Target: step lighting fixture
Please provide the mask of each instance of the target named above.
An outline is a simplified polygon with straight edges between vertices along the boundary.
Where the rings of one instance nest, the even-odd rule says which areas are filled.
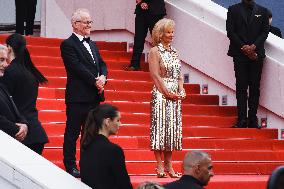
[[[189,83],[189,74],[187,73],[185,74],[184,75],[184,83]]]
[[[227,99],[227,95],[222,95],[221,102],[222,100],[222,105],[227,105],[228,104]]]
[[[133,48],[134,44],[132,43],[128,43],[128,52],[133,52]]]
[[[208,84],[203,84],[202,87],[202,94],[208,94]]]
[[[284,140],[284,129],[280,129],[280,139],[283,140]]]
[[[263,128],[267,128],[267,118],[261,118],[261,127]]]

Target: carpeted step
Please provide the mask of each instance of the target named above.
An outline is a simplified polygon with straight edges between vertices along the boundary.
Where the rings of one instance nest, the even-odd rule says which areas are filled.
[[[37,37],[33,37],[27,36],[29,37],[25,37],[27,42],[27,45],[37,47],[59,47],[61,44],[63,40],[64,39],[54,38],[47,38]],[[97,46],[100,50],[104,49],[102,50],[121,51],[126,51],[127,49],[127,42],[111,42],[101,41],[97,41],[95,42]],[[0,43],[5,43],[5,41],[8,36],[9,35],[0,35]]]
[[[193,126],[191,127],[183,127],[183,135],[187,137],[198,138],[203,138],[222,139],[226,138],[237,139],[277,139],[278,135],[277,129],[264,129],[258,130],[251,128],[243,128],[239,129],[233,128],[228,128],[208,127]],[[118,132],[118,136],[149,136],[150,132],[150,125],[128,125],[122,124]],[[58,124],[47,123],[43,124],[48,136],[58,136],[63,134],[65,127],[65,123]]]
[[[206,150],[204,151],[210,154],[213,161],[217,163],[247,163],[251,162],[252,164],[256,162],[261,163],[271,163],[284,162],[284,151],[258,150],[251,151],[243,150],[244,151],[236,150],[216,151],[210,150]],[[148,149],[144,150],[136,149],[127,149],[129,150],[124,150],[125,158],[127,162],[148,161],[155,162],[155,157],[153,151]],[[44,157],[52,161],[56,161],[63,158],[62,149],[60,148],[49,148],[44,151]],[[175,151],[173,154],[173,161],[182,161],[184,157],[187,152],[192,150],[184,150],[182,151]],[[77,159],[80,159],[80,154],[78,150],[77,155]]]
[[[63,61],[60,57],[41,56],[37,56],[31,55],[32,60],[36,66],[42,66],[56,68],[64,68]],[[119,61],[115,60],[107,59],[107,56],[104,60],[106,63],[109,70],[124,70],[127,65],[129,65],[130,61],[128,60],[124,60]],[[148,66],[148,63],[146,63],[143,61],[140,62],[141,70],[143,71],[149,72]],[[132,72],[128,72],[126,73],[130,73]],[[134,73],[136,73],[135,71]]]
[[[61,57],[60,47],[55,47],[37,46],[31,46],[29,45],[27,46],[30,53],[31,54],[34,56],[44,56],[57,57]],[[131,60],[132,53],[123,51],[99,50],[101,55],[103,59],[109,60],[124,61],[126,60],[129,61]],[[145,54],[142,54],[141,60],[145,60]]]
[[[249,162],[239,163],[229,163],[215,162],[213,161],[214,170],[214,174],[220,175],[227,174],[241,174],[260,175],[264,175],[271,174],[272,171],[277,167],[283,165],[284,162],[259,163],[257,162],[253,163]],[[128,174],[137,176],[140,175],[155,175],[156,162],[148,161],[130,162],[126,161],[126,166],[128,173]],[[182,161],[173,161],[173,167],[176,171],[181,172]],[[64,169],[63,163],[62,160],[58,160],[60,161],[54,161],[52,162],[61,168]]]
[[[266,189],[266,183],[268,179],[268,175],[215,175],[210,181],[208,186],[206,186],[206,189]],[[155,176],[132,176],[130,177],[134,188],[136,188],[137,187],[139,183],[146,181],[152,181],[163,184],[173,181],[177,179],[167,178],[158,178]]]
[[[192,149],[213,150],[217,151],[232,150],[249,150],[256,151],[263,150],[261,151],[270,150],[283,150],[284,141],[275,140],[253,139],[248,140],[242,139],[217,139],[195,138],[183,137],[183,149]],[[125,149],[141,149],[148,150],[150,146],[150,136],[129,136],[127,137],[119,136],[111,139],[111,141],[118,144]],[[50,143],[46,144],[47,147],[61,147],[63,143],[63,136],[49,136]],[[78,146],[79,148],[79,143]]]
[[[224,116],[235,116],[236,114],[236,107],[232,106],[228,106],[206,105],[195,105],[183,103],[182,106],[182,113],[184,114],[195,115],[203,115]],[[130,102],[121,102],[111,101],[107,101],[104,103],[108,103],[118,107],[121,112],[136,113],[149,113],[150,109],[150,103]],[[37,102],[37,106],[38,110],[56,110],[65,111],[66,108],[64,99],[52,99],[49,98],[45,99],[38,99]]]
[[[139,81],[145,81],[152,82],[152,79],[149,72],[139,71],[132,72],[128,72],[123,70],[109,70],[108,75],[108,79],[126,80]],[[57,67],[41,66],[37,66],[37,67],[42,73],[44,75],[47,77],[66,77],[66,72],[64,67]]]
[[[183,119],[182,119],[184,127],[185,126],[213,126],[217,125],[221,127],[229,127],[235,123],[237,117],[233,116],[224,117],[222,116],[211,116],[189,115],[183,115]],[[66,119],[65,112],[61,111],[40,111],[39,114],[39,118],[42,123],[48,123],[52,122],[61,123],[65,123]],[[150,121],[150,115],[148,114],[141,114],[123,113],[122,111],[121,116],[121,122],[124,124],[148,124]]]

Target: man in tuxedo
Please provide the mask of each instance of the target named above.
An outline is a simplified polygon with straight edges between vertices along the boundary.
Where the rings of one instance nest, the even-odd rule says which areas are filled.
[[[33,33],[34,23],[36,10],[37,0],[15,0],[16,14],[16,33],[18,33],[24,35],[33,35]],[[24,23],[26,23],[25,27],[24,24]]]
[[[268,31],[275,35],[281,38],[282,38],[282,34],[280,29],[278,27],[272,26],[272,13],[269,9],[268,11],[269,11],[268,15],[269,19],[270,30]]]
[[[27,122],[24,117],[21,116],[10,95],[4,85],[0,83],[0,130],[8,134],[16,139],[20,141],[24,140],[27,134],[28,130]],[[4,74],[4,72],[8,65],[7,59],[8,61],[7,49],[5,46],[0,44],[0,79]]]
[[[155,24],[166,15],[165,3],[164,0],[136,0],[136,4],[135,15],[136,13],[135,22],[135,29],[134,44],[132,57],[130,65],[126,67],[126,70],[131,71],[140,70],[140,61],[141,57],[144,47],[145,39],[149,30],[151,34]]]
[[[76,163],[76,143],[81,130],[81,126],[83,126],[89,110],[94,108],[99,105],[101,101],[104,101],[104,85],[106,84],[107,70],[106,64],[101,57],[95,43],[88,37],[90,34],[92,21],[88,10],[84,9],[78,9],[73,14],[71,20],[73,30],[73,34],[67,39],[63,41],[60,47],[63,60],[67,76],[67,81],[65,94],[66,112],[67,119],[65,128],[63,149],[64,159],[64,164],[67,172],[76,177],[80,177],[80,173],[77,168]]]
[[[269,31],[268,10],[255,3],[254,0],[242,0],[242,2],[229,7],[227,15],[226,27],[227,31],[227,35],[230,41],[228,53],[229,56],[233,57],[234,66],[236,81],[236,93],[238,113],[238,118],[237,123],[232,127],[243,128],[247,127],[252,128],[259,128],[257,116],[256,117],[259,102],[260,90],[260,84],[263,62],[265,56],[264,42],[266,41]],[[249,108],[248,113],[247,112],[247,103]],[[249,87],[249,98],[247,91]]]
[[[189,151],[185,156],[183,162],[183,175],[179,180],[166,184],[165,187],[167,189],[203,189],[203,185],[204,186],[208,185],[210,178],[214,176],[212,162],[211,158],[207,153],[200,151]]]

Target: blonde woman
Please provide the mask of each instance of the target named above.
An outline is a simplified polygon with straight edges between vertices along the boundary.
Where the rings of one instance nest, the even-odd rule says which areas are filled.
[[[182,150],[182,124],[181,103],[181,99],[185,98],[186,95],[183,86],[183,78],[181,74],[181,66],[176,49],[174,49],[171,45],[174,35],[174,21],[169,19],[164,18],[156,23],[152,33],[153,44],[154,46],[149,53],[149,67],[151,76],[154,82],[154,86],[152,91],[151,108],[151,131],[150,136],[151,144],[151,148],[154,152],[157,163],[156,171],[159,178],[167,177],[166,171],[170,177],[176,178],[180,176],[179,174],[175,172],[172,166],[172,150]],[[162,163],[162,156],[164,156],[164,167]]]

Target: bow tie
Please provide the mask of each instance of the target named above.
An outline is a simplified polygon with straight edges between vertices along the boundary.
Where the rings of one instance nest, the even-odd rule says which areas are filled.
[[[90,37],[85,37],[87,38],[83,38],[82,42],[86,41],[88,44],[90,41]]]

